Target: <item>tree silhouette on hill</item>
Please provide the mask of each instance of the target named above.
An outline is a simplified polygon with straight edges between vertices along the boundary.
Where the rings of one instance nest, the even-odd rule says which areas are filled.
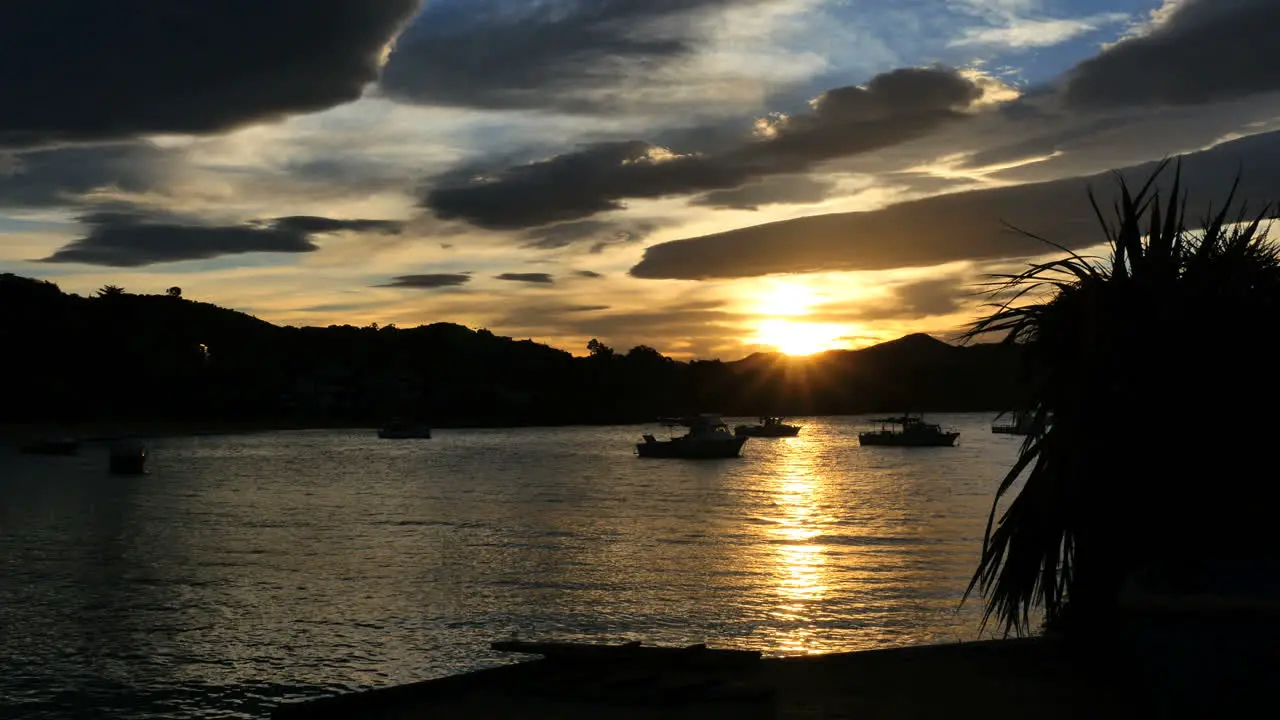
[[[800,361],[778,358],[737,362],[678,362],[645,345],[620,354],[597,340],[588,343],[589,356],[581,358],[541,344],[443,322],[411,328],[380,326],[279,327],[245,314],[177,296],[130,294],[111,284],[89,299],[63,293],[53,283],[0,275],[0,343],[16,351],[17,369],[5,375],[6,404],[0,405],[0,423],[71,422],[103,419],[256,423],[263,425],[379,425],[392,416],[419,418],[440,426],[647,422],[661,416],[710,411],[741,415],[835,413],[892,410],[905,391],[916,409],[1001,409],[1011,398],[1011,357],[993,355],[987,347],[961,348],[941,345],[949,355],[920,363],[904,361],[897,350],[887,362],[862,352],[835,352]],[[802,361],[817,369],[798,387],[793,363]]]

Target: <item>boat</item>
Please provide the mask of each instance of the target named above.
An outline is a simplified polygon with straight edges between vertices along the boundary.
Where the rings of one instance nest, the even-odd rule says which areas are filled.
[[[109,451],[109,471],[113,474],[127,474],[132,475],[145,474],[145,465],[147,457],[146,447],[141,442],[130,440],[121,440],[113,444]]]
[[[378,437],[384,439],[428,439],[432,438],[430,426],[396,419],[391,421],[388,425],[378,430]]]
[[[765,437],[772,438],[797,436],[802,428],[798,426],[784,423],[783,418],[774,416],[761,416],[757,425],[739,425],[735,427],[734,434],[741,437]]]
[[[859,432],[860,445],[868,446],[929,447],[949,447],[954,445],[959,436],[959,432],[942,429],[940,425],[925,422],[922,416],[913,416],[908,414],[900,417],[879,418],[872,421],[882,425],[879,430]]]
[[[24,454],[62,456],[75,455],[78,451],[81,442],[72,438],[46,438],[26,443],[20,447],[20,452]]]
[[[736,436],[730,432],[727,426],[717,414],[703,414],[684,418],[662,420],[662,424],[672,427],[683,426],[690,431],[685,435],[662,441],[649,434],[643,435],[643,442],[637,444],[636,453],[643,458],[716,459],[739,458],[743,446],[749,438]]]

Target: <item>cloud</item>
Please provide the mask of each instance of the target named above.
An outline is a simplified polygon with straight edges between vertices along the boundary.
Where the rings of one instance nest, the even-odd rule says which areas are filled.
[[[954,314],[973,304],[979,289],[966,276],[951,275],[939,278],[905,283],[892,287],[883,298],[840,304],[831,304],[815,307],[805,319],[814,322],[841,323],[857,322],[861,323],[891,320],[913,320]]]
[[[486,229],[520,229],[579,220],[601,213],[623,209],[625,199],[657,198],[736,188],[748,182],[775,175],[796,173],[822,161],[871,151],[920,137],[948,122],[964,117],[962,111],[981,97],[983,91],[971,80],[947,68],[904,68],[876,76],[863,87],[851,86],[830,90],[813,101],[811,112],[795,116],[775,115],[758,122],[756,137],[726,151],[712,154],[682,154],[638,140],[595,144],[546,160],[493,172],[471,182],[456,182],[457,173],[438,178],[423,203],[443,220],[461,220]]]
[[[554,318],[559,332],[585,338],[598,338],[621,349],[641,344],[675,349],[682,354],[709,357],[717,356],[728,348],[738,350],[747,325],[755,318],[726,310],[719,302],[678,302],[651,309],[571,315]]]
[[[437,274],[420,274],[397,276],[391,282],[377,287],[428,289],[435,289],[461,286],[467,284],[472,279],[469,274],[459,273],[441,273]]]
[[[362,219],[337,219],[314,216],[292,216],[273,219],[270,224],[277,229],[290,230],[306,234],[318,234],[344,232],[398,234],[402,231],[404,223],[399,221]]]
[[[647,221],[619,222],[592,219],[575,221],[531,229],[524,233],[525,247],[540,249],[558,249],[584,242],[608,245],[640,241],[652,234],[658,227],[657,223]]]
[[[967,286],[965,279],[956,276],[946,277],[903,284],[893,290],[894,301],[892,305],[882,306],[876,310],[876,316],[883,317],[918,318],[950,314],[959,311],[964,305],[962,298],[973,295],[973,290]]]
[[[1062,128],[1056,129],[1031,137],[988,147],[971,154],[961,164],[962,168],[975,169],[1004,165],[1030,159],[1042,158],[1058,152],[1071,145],[1132,124],[1134,119],[1120,114],[1089,119],[1078,119]],[[1042,126],[1047,124],[1042,118],[1037,124]]]
[[[988,178],[1004,183],[1039,181],[1091,174],[1112,168],[1137,164],[1156,158],[1195,152],[1241,136],[1263,134],[1280,128],[1280,93],[1204,106],[1167,107],[1154,114],[1148,109],[1133,108],[1102,113],[1065,112],[1046,116],[1038,120],[1012,123],[1003,128],[995,127],[973,155],[960,163],[961,167],[982,168]]]
[[[582,339],[579,348],[584,347],[587,339],[593,337],[622,349],[642,344],[667,348],[683,348],[686,352],[709,357],[724,349],[738,349],[745,325],[754,317],[729,311],[718,301],[676,301],[658,304],[650,301],[648,309],[622,309],[609,312],[610,308],[577,309],[573,306],[543,305],[526,305],[511,308],[493,322],[493,326],[519,328],[523,331]]]
[[[1093,186],[1105,203],[1115,189],[1112,176],[1102,175],[941,195],[870,211],[816,216],[750,227],[723,233],[653,245],[629,274],[639,278],[697,279],[750,277],[778,273],[867,270],[930,266],[957,261],[1032,256],[1045,252],[1046,246],[1002,227],[1002,221],[1071,248],[1086,247],[1103,241],[1085,193]],[[1249,200],[1254,207],[1280,198],[1280,132],[1233,141],[1183,158],[1184,187],[1190,196],[1189,221],[1199,220],[1211,202],[1220,201],[1238,170],[1243,172],[1240,198]],[[1155,166],[1153,162],[1123,170],[1129,180],[1145,181]]]
[[[610,310],[610,306],[593,304],[560,304],[537,303],[533,304],[523,304],[513,308],[505,309],[500,317],[494,320],[496,325],[506,328],[518,328],[522,330],[535,329],[552,332],[565,331],[577,334],[576,325],[582,322],[590,322],[582,317]]]
[[[93,191],[107,189],[137,193],[146,192],[164,184],[172,175],[178,161],[176,154],[143,141],[92,146],[77,146],[21,152],[0,153],[0,207],[49,207],[68,204]]]
[[[537,109],[559,112],[624,115],[691,99],[691,89],[699,89],[702,103],[709,106],[736,96],[759,96],[759,86],[776,76],[793,75],[787,67],[762,63],[759,72],[698,62],[721,53],[722,35],[735,13],[754,17],[753,50],[756,57],[769,55],[767,32],[769,13],[816,4],[808,0],[564,0],[551,3],[532,3],[513,0],[472,0],[429,4],[418,20],[399,38],[382,74],[381,93],[399,102],[496,110]]]
[[[228,255],[262,252],[273,253],[307,253],[319,249],[306,234],[292,230],[253,225],[213,226],[153,220],[140,213],[99,212],[80,217],[81,222],[91,227],[88,235],[65,246],[41,261],[51,263],[76,263],[114,267],[137,267],[160,263],[213,258]]]
[[[589,279],[600,279],[605,277],[603,274],[589,270],[578,270],[573,273],[579,277]]]
[[[459,219],[487,229],[518,229],[571,221],[622,208],[621,199],[629,197],[654,197],[736,185],[744,178],[741,169],[719,166],[696,156],[678,156],[640,141],[599,143],[549,160],[503,170],[491,180],[450,187],[437,187],[429,192],[424,203],[437,217],[447,220]]]
[[[1059,19],[1011,17],[1004,24],[988,27],[968,27],[960,37],[949,43],[953,47],[983,46],[1008,48],[1020,50],[1055,46],[1107,26],[1119,24],[1131,19],[1127,13],[1101,13],[1087,17]]]
[[[506,281],[534,284],[552,284],[555,282],[553,277],[549,274],[545,273],[503,273],[495,276],[495,279]]]
[[[784,204],[815,204],[827,199],[837,187],[836,182],[803,176],[770,178],[737,188],[714,191],[693,199],[690,204],[724,209],[757,210],[762,206]]]
[[[631,64],[649,64],[692,51],[688,39],[675,32],[643,32],[646,26],[710,5],[720,4],[722,0],[670,0],[663,2],[624,2],[536,4],[521,11],[510,3],[462,9],[445,4],[439,13],[429,8],[420,21],[406,32],[390,55],[381,80],[382,91],[392,98],[435,105],[450,105],[496,109],[552,107],[580,111],[593,106],[588,92],[615,85]]]
[[[324,109],[359,98],[365,85],[376,78],[383,49],[417,8],[418,0],[191,0],[177,4],[147,0],[8,3],[0,26],[0,66],[22,78],[0,84],[0,145],[28,145],[58,141],[131,137],[151,133],[208,133],[293,114]]]
[[[305,312],[310,313],[348,313],[354,311],[367,309],[371,307],[371,304],[367,302],[354,302],[350,303],[326,303],[308,306],[300,309]]]
[[[1268,60],[1268,49],[1274,46],[1280,24],[1280,4],[1272,0],[1187,0],[1166,13],[1161,21],[1144,34],[1123,40],[1077,66],[1069,74],[1064,96],[1069,107],[1094,110],[1129,106],[1200,105],[1280,90],[1280,78]]]
[[[64,246],[41,261],[49,263],[75,263],[114,267],[139,267],[161,263],[207,259],[230,255],[253,253],[309,253],[320,249],[311,239],[312,235],[346,230],[357,231],[388,232],[392,221],[368,220],[337,220],[319,217],[297,216],[232,225],[212,225],[192,217],[139,208],[111,208],[86,213],[77,219],[90,229],[87,235]]]

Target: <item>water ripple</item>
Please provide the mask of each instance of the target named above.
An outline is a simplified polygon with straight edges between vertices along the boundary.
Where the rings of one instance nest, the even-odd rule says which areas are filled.
[[[369,432],[298,432],[161,440],[153,444],[151,475],[139,478],[107,477],[104,448],[91,447],[76,458],[0,457],[0,718],[263,718],[281,701],[425,679],[510,661],[488,649],[489,641],[509,636],[715,644],[793,654],[974,638],[976,607],[955,612],[975,560],[990,493],[1016,450],[1016,441],[988,434],[984,415],[944,418],[963,427],[961,447],[917,452],[856,446],[857,419],[805,419],[801,438],[750,441],[742,461],[704,464],[637,460],[631,449],[644,427],[439,432],[430,443],[379,441]]]

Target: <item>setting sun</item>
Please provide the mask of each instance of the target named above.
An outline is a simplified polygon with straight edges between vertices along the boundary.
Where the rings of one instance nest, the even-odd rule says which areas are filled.
[[[785,354],[795,356],[808,355],[845,346],[843,339],[846,330],[845,326],[822,323],[813,323],[780,319],[762,320],[757,327],[756,341],[776,348]]]
[[[788,355],[799,356],[812,354],[846,346],[842,338],[849,336],[848,327],[839,324],[816,322],[806,322],[802,318],[810,313],[813,308],[823,302],[825,298],[810,286],[790,281],[772,280],[769,287],[761,293],[751,310],[762,317],[756,324],[755,342],[770,346]]]

